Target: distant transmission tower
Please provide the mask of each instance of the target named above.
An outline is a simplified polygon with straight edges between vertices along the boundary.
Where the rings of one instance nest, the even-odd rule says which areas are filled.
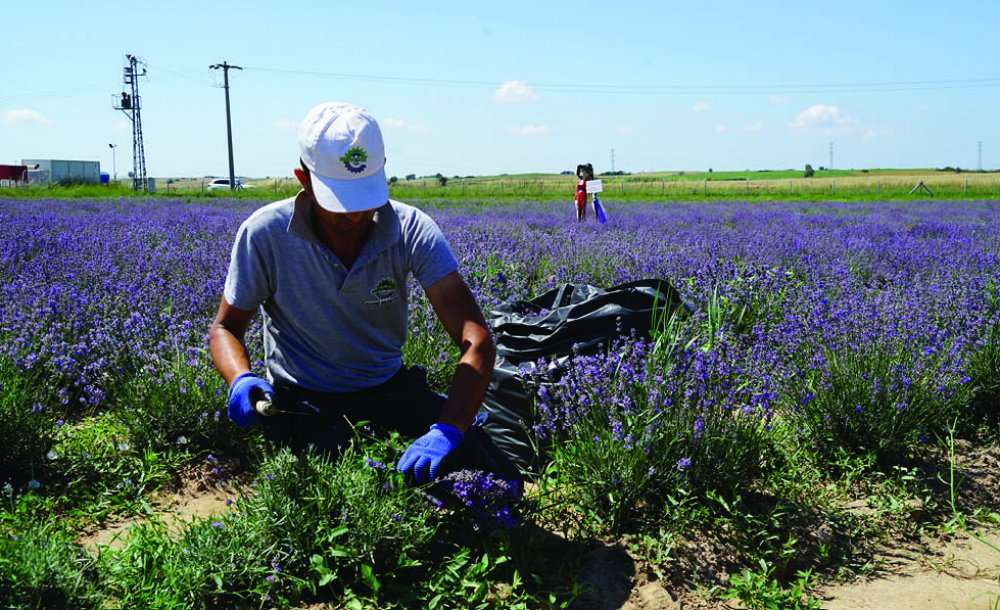
[[[833,171],[834,163],[834,143],[831,141],[829,144],[829,164],[828,169]]]
[[[123,70],[123,88],[128,89],[121,92],[120,96],[114,95],[112,104],[114,108],[123,112],[130,120],[132,124],[133,156],[133,169],[132,173],[133,185],[134,190],[147,190],[146,168],[141,118],[141,98],[139,94],[139,78],[147,75],[145,63],[132,54],[126,54],[126,64]],[[139,70],[139,64],[143,66],[140,74]]]
[[[983,171],[982,158],[982,141],[978,141],[978,171]]]
[[[615,172],[615,152],[613,148],[610,151],[610,160],[611,172]]]

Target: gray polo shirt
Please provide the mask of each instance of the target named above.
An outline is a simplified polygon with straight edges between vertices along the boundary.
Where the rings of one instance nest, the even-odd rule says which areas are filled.
[[[344,392],[373,387],[386,381],[402,367],[402,347],[407,335],[407,277],[410,272],[425,289],[458,268],[456,260],[439,227],[426,213],[405,204],[390,200],[376,211],[369,237],[349,271],[312,230],[310,202],[303,194],[259,208],[240,226],[233,248],[224,291],[226,302],[244,311],[262,308],[265,360],[270,378],[318,391]]]

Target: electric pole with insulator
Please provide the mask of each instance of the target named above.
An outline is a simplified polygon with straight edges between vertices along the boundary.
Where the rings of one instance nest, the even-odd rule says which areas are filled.
[[[147,72],[145,63],[133,54],[126,54],[126,64],[123,69],[123,92],[113,95],[112,107],[124,113],[132,124],[132,137],[133,169],[130,173],[134,190],[148,190],[141,112],[142,102],[139,93],[139,78],[146,76]],[[141,73],[138,69],[142,66]]]
[[[223,69],[224,81],[223,87],[225,91],[226,115],[229,169],[229,182],[231,191],[236,189],[235,177],[232,135],[228,73],[230,69],[242,70],[241,66],[230,65],[225,61],[220,64],[215,64],[208,67],[211,69]]]

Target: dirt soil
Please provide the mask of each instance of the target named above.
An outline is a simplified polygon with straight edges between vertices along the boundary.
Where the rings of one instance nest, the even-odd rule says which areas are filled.
[[[924,549],[900,550],[885,574],[870,580],[841,584],[824,588],[821,593],[825,600],[822,607],[829,610],[983,610],[995,608],[1000,601],[1000,552],[971,536],[963,535],[950,540],[928,540]],[[1000,530],[977,534],[981,539],[1000,549]]]
[[[870,579],[822,587],[816,594],[824,610],[994,610],[1000,602],[1000,553],[971,536],[963,535],[951,539],[925,540],[920,546],[897,550],[880,558],[886,566],[882,573]],[[746,608],[736,601],[709,601],[690,592],[675,590],[668,584],[647,580],[622,548],[608,546],[591,553],[580,578],[592,588],[574,607],[583,610],[701,610],[715,609],[740,610]],[[1000,549],[1000,530],[977,534],[984,540]]]
[[[157,493],[150,502],[156,516],[164,520],[173,532],[180,532],[185,524],[196,518],[225,513],[233,509],[235,500],[250,490],[245,476],[228,476],[226,472],[236,470],[224,464],[205,462],[186,467],[181,474],[179,487]],[[147,514],[109,521],[101,526],[84,532],[77,538],[77,542],[90,552],[96,552],[98,545],[119,548],[124,545],[128,527],[149,518]]]

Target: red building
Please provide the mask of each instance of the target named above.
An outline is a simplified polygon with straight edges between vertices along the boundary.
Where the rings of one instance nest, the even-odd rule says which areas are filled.
[[[28,166],[24,165],[6,165],[0,164],[0,183],[5,182],[23,183],[27,182],[28,176]]]

